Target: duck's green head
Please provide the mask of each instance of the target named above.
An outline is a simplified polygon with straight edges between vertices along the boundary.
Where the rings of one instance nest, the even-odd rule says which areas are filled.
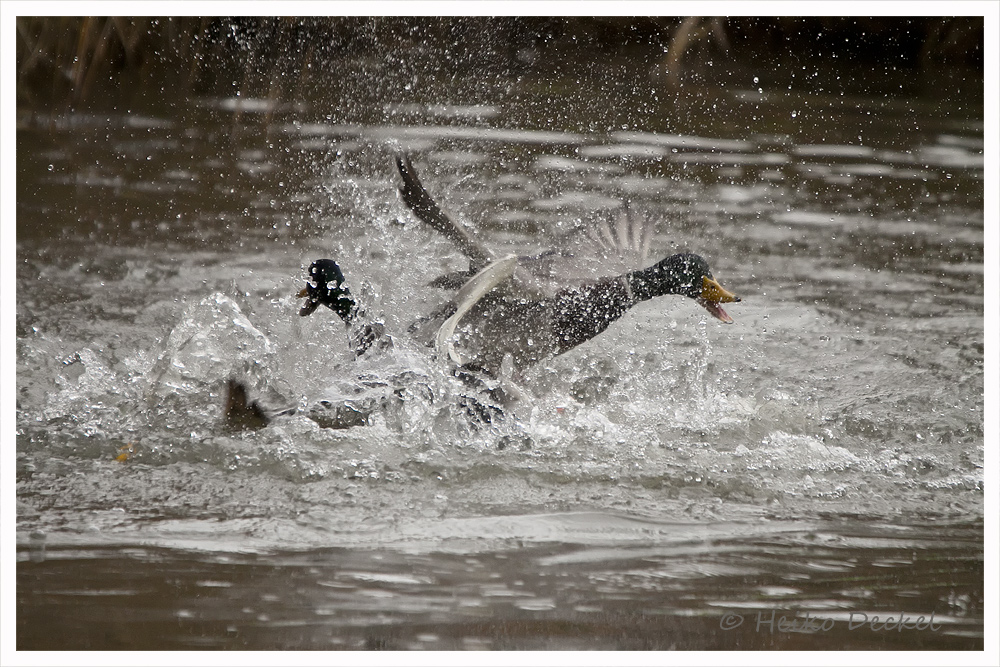
[[[721,308],[720,303],[740,302],[740,298],[723,288],[713,277],[708,264],[699,254],[683,253],[668,257],[648,269],[633,274],[632,286],[641,299],[668,294],[680,294],[694,299],[715,317],[725,323],[732,323],[733,319]]]
[[[312,263],[309,269],[309,280],[304,289],[298,293],[298,297],[307,298],[307,302],[301,307],[299,315],[304,316],[310,315],[322,304],[335,312],[343,319],[347,320],[352,317],[355,309],[355,303],[348,289],[344,284],[345,280],[341,270],[335,261],[328,259],[320,259]]]

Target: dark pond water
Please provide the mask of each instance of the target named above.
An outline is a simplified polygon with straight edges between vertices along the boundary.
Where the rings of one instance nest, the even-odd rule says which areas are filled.
[[[362,63],[326,103],[190,96],[115,104],[91,113],[19,114],[17,137],[17,641],[19,649],[981,649],[983,645],[984,343],[984,130],[981,105],[909,95],[839,94],[836,84],[804,90],[755,85],[667,94],[646,79],[530,77],[391,80],[374,71],[365,88]],[[567,230],[630,206],[655,226],[654,256],[689,249],[707,257],[719,282],[742,296],[727,327],[679,296],[640,304],[603,335],[516,378],[522,396],[503,421],[475,428],[461,411],[448,370],[406,337],[406,325],[448,297],[425,283],[467,265],[449,243],[419,225],[398,200],[392,155],[408,150],[431,194],[497,252],[537,253]],[[359,376],[392,382],[401,372],[420,373],[424,389],[373,413],[368,426],[326,430],[299,413],[254,432],[229,433],[220,426],[223,382],[236,375],[270,409],[357,398]],[[296,297],[310,262],[320,256],[339,260],[354,290],[397,337],[393,352],[355,364],[342,325],[328,313],[300,319]]]

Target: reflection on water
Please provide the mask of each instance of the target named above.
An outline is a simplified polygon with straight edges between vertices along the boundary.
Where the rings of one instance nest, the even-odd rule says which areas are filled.
[[[983,124],[948,107],[889,105],[870,115],[842,105],[808,109],[808,96],[717,93],[718,114],[609,124],[595,88],[571,88],[556,115],[551,89],[523,79],[497,100],[458,79],[446,100],[385,100],[365,112],[355,106],[330,113],[245,99],[193,100],[169,111],[22,117],[18,132],[17,423],[19,648],[975,648],[983,646]],[[570,230],[629,206],[654,224],[653,255],[691,249],[708,258],[719,281],[743,296],[729,328],[705,321],[701,308],[667,298],[642,304],[602,336],[517,378],[522,398],[503,422],[470,425],[449,375],[405,335],[407,324],[446,298],[423,284],[466,266],[449,244],[417,224],[397,200],[391,158],[398,149],[411,150],[427,188],[498,251],[533,254]],[[354,364],[340,322],[297,316],[296,294],[311,259],[332,255],[398,344],[387,357]],[[219,427],[222,382],[245,377],[258,400],[276,410],[350,395],[380,404],[367,426],[331,431],[297,413],[259,432],[229,434]],[[932,615],[939,628],[893,632],[849,628],[852,613]],[[835,621],[830,630],[765,633],[750,621],[772,611]],[[404,372],[420,378],[421,389],[384,402],[369,391]]]

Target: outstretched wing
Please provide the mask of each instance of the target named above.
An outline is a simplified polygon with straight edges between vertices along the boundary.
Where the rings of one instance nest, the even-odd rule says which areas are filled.
[[[581,227],[556,240],[555,248],[538,255],[518,258],[511,287],[522,291],[525,295],[538,297],[551,296],[562,289],[643,268],[648,264],[654,226],[626,204],[622,209]],[[450,219],[439,207],[421,183],[408,155],[398,155],[395,162],[404,183],[399,189],[402,199],[417,218],[449,239],[470,259],[470,270],[440,277],[432,282],[432,286],[456,290],[493,262],[494,254],[472,237],[467,230]]]
[[[404,183],[399,189],[403,201],[420,220],[452,241],[470,259],[471,265],[470,270],[474,272],[482,269],[491,261],[492,255],[487,249],[472,238],[468,231],[448,218],[429,195],[419,179],[407,155],[398,155],[396,159],[397,167]]]
[[[650,254],[655,226],[647,217],[626,205],[622,209],[584,225],[556,240],[553,249],[533,257],[521,257],[516,278],[534,290],[548,296],[568,287],[619,275],[645,267],[651,263]]]
[[[495,287],[510,278],[518,264],[518,259],[512,255],[490,264],[467,282],[459,291],[455,298],[456,310],[442,325],[437,333],[435,343],[436,350],[439,357],[444,357],[446,353],[456,364],[460,365],[464,363],[453,347],[453,338],[456,327],[464,315]]]

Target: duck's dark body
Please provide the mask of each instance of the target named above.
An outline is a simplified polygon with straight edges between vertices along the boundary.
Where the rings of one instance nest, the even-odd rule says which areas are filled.
[[[523,370],[549,357],[563,353],[596,336],[625,314],[633,304],[622,281],[612,279],[577,289],[564,291],[551,298],[538,301],[525,301],[501,293],[486,296],[469,314],[470,323],[457,330],[455,346],[468,366],[497,376],[505,356],[510,355],[514,369]]]
[[[680,254],[669,257],[653,267],[619,276],[561,290],[550,298],[534,299],[508,290],[496,289],[477,301],[454,329],[454,346],[465,367],[498,376],[505,359],[509,357],[513,369],[523,370],[546,358],[563,353],[599,335],[641,301],[666,294],[680,294],[701,300],[703,277],[709,276],[707,264],[698,255]],[[366,353],[371,346],[381,341],[382,329],[369,323],[358,327],[355,321],[356,308],[351,307],[341,317],[352,329],[353,346],[358,355]],[[431,346],[438,328],[456,311],[454,303],[415,324],[409,330],[419,340]],[[340,314],[343,310],[344,293],[321,284],[306,289],[315,293],[334,293],[330,307]]]

